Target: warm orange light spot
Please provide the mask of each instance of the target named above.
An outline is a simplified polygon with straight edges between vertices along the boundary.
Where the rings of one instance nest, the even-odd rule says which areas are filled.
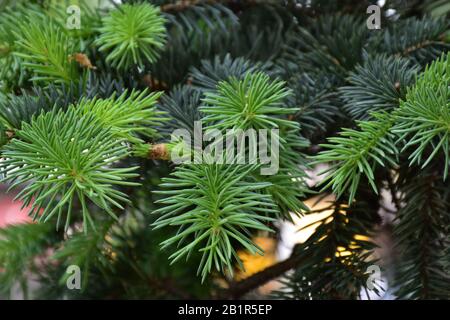
[[[360,235],[356,234],[355,236],[354,234],[354,238],[355,240],[364,241],[369,241],[370,239],[369,237],[362,235]]]
[[[334,220],[334,217],[330,217],[325,220],[325,224],[328,224]]]
[[[358,249],[362,246],[357,245],[355,242],[351,242],[349,245],[349,249]]]
[[[242,262],[244,266],[245,270],[237,272],[235,276],[236,280],[240,280],[252,275],[274,264],[277,260],[275,255],[276,247],[276,243],[275,239],[266,237],[257,237],[252,240],[257,245],[264,251],[264,255],[256,254],[252,254],[247,251],[242,250],[238,251],[238,255]]]
[[[335,255],[337,257],[342,257],[349,256],[353,253],[350,251],[344,251],[340,252],[336,252]]]

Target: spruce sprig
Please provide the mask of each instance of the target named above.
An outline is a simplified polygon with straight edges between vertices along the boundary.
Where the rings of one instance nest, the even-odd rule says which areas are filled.
[[[112,207],[123,209],[122,203],[128,202],[127,195],[115,188],[121,185],[133,186],[137,183],[126,181],[134,176],[135,167],[120,168],[116,167],[116,163],[129,155],[128,149],[121,139],[112,138],[112,132],[103,126],[92,113],[80,116],[76,108],[72,106],[67,112],[50,112],[40,115],[29,124],[24,123],[22,129],[17,131],[13,140],[4,147],[2,155],[4,159],[1,163],[1,173],[5,175],[3,182],[12,183],[11,188],[22,186],[23,188],[16,198],[23,200],[24,206],[32,206],[29,213],[36,220],[45,222],[57,215],[57,227],[63,215],[66,211],[65,229],[69,226],[75,202],[80,202],[85,232],[89,225],[94,228],[94,221],[89,211],[88,199],[112,216],[117,219]]]
[[[215,92],[206,92],[203,100],[204,104],[199,110],[206,115],[202,120],[209,124],[208,128],[217,128],[221,130],[230,129],[273,129],[282,127],[291,128],[298,128],[298,123],[283,118],[283,116],[294,113],[297,109],[285,107],[283,102],[291,92],[286,86],[284,82],[279,80],[271,81],[268,75],[262,72],[248,73],[242,80],[233,77],[226,81],[220,81]]]
[[[148,90],[138,91],[133,90],[131,93],[125,92],[116,98],[116,93],[106,99],[82,99],[77,106],[77,110],[82,114],[95,114],[99,121],[105,126],[109,127],[114,136],[126,139],[127,141],[136,142],[142,140],[138,137],[155,138],[159,136],[155,128],[166,119],[161,116],[165,113],[157,110],[155,105],[162,92],[149,93]]]
[[[253,254],[263,254],[262,250],[252,242],[250,230],[259,230],[272,231],[264,224],[273,220],[272,216],[276,213],[276,206],[269,195],[261,193],[261,189],[267,188],[271,183],[251,181],[250,173],[256,170],[256,166],[240,165],[198,165],[194,164],[178,167],[170,178],[164,178],[161,186],[163,190],[155,192],[165,197],[157,202],[164,206],[153,213],[163,215],[152,225],[158,228],[169,226],[178,227],[178,231],[161,244],[163,248],[178,244],[181,248],[170,256],[172,263],[184,257],[189,258],[190,254],[196,250],[202,253],[202,258],[198,270],[203,282],[214,267],[218,271],[233,273],[233,261],[237,261],[242,268],[242,264],[236,254],[236,245],[241,246]]]
[[[164,26],[166,20],[160,13],[159,8],[146,3],[131,5],[125,4],[114,10],[110,14],[103,18],[103,26],[99,29],[100,35],[94,43],[99,46],[99,50],[108,53],[106,61],[118,69],[125,70],[135,65],[142,67],[147,63],[153,63],[159,56],[159,51],[164,47],[166,34],[166,30]]]
[[[414,148],[409,157],[410,165],[416,164],[420,164],[423,169],[426,166],[437,156],[442,152],[445,158],[444,163],[444,170],[443,179],[447,177],[450,158],[450,152],[449,148],[450,144],[450,52],[436,60],[428,67],[417,81],[416,85],[410,90],[400,108],[395,127],[393,128],[393,132],[400,136],[399,140],[405,142],[402,151]]]
[[[325,178],[320,183],[324,185],[323,190],[331,186],[333,190],[339,197],[343,195],[345,191],[349,190],[349,204],[354,200],[362,174],[366,177],[374,192],[378,192],[376,187],[374,173],[376,166],[395,166],[396,162],[395,158],[398,152],[395,143],[395,136],[390,132],[395,119],[386,113],[375,113],[371,115],[378,121],[362,121],[358,122],[359,130],[344,128],[339,137],[330,137],[327,144],[320,144],[326,149],[315,156],[313,164],[324,163],[331,163],[330,167],[322,171],[321,174],[326,174]]]
[[[42,15],[33,13],[24,21],[19,26],[19,30],[16,34],[17,39],[15,43],[16,47],[14,54],[24,60],[24,66],[34,72],[33,81],[41,81],[45,83],[54,82],[64,83],[77,82],[79,76],[76,64],[69,56],[80,51],[78,45],[55,21],[45,19]]]

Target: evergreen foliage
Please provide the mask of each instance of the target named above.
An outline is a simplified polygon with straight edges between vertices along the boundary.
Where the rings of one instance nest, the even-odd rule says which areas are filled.
[[[277,239],[282,236],[280,222],[292,222],[318,212],[305,206],[312,194],[329,201],[308,240],[297,244],[288,260],[290,270],[276,268],[260,271],[249,281],[281,279],[282,286],[272,297],[290,299],[359,299],[371,290],[369,267],[382,266],[389,287],[397,299],[450,299],[449,183],[450,95],[449,10],[445,1],[387,1],[382,9],[381,30],[368,29],[366,9],[374,1],[332,0],[252,1],[219,1],[131,0],[94,6],[90,0],[76,1],[82,12],[80,30],[66,27],[68,1],[0,1],[0,178],[35,221],[0,228],[0,294],[9,295],[18,283],[27,298],[178,298],[245,297],[254,287],[234,277],[245,268],[240,254],[265,255],[254,239],[261,235]],[[204,163],[179,163],[170,158],[179,142],[170,138],[175,129],[184,129],[195,137],[195,122],[221,133],[263,129],[275,132],[266,142],[279,141],[279,153],[273,157],[278,169],[271,175],[262,174],[261,154],[255,163],[216,163],[196,149],[189,156],[205,156]],[[377,238],[382,230],[390,230],[396,250],[390,265],[379,258]],[[68,266],[77,264],[82,270],[82,291],[70,291],[65,287]],[[26,286],[30,276],[40,283],[33,291]],[[387,194],[391,196],[392,208],[386,208]],[[378,282],[374,292],[383,294]]]
[[[318,221],[318,225],[316,231],[306,242],[302,244],[302,248],[305,252],[306,261],[290,275],[284,281],[285,286],[282,291],[278,292],[276,296],[287,299],[335,299],[350,298],[355,299],[361,296],[361,287],[365,288],[370,274],[366,272],[367,268],[377,262],[372,255],[374,244],[368,240],[370,235],[376,222],[376,214],[363,201],[352,207],[340,202],[332,203],[330,208],[331,214]],[[376,291],[380,291],[380,287],[375,287]]]
[[[203,101],[206,105],[199,110],[205,114],[204,121],[211,124],[208,128],[229,129],[267,129],[284,127],[289,128],[294,128],[299,127],[297,123],[276,117],[278,115],[289,114],[295,111],[291,108],[284,108],[282,105],[283,99],[287,97],[290,92],[284,87],[282,82],[269,82],[269,76],[262,73],[247,73],[243,80],[238,80],[233,78],[225,82],[220,82],[217,86],[217,92],[210,93],[206,93]]]
[[[150,63],[154,62],[158,56],[158,50],[164,46],[164,41],[165,33],[164,24],[165,20],[159,13],[158,8],[147,4],[138,4],[132,6],[126,4],[113,11],[103,19],[103,24],[100,30],[100,35],[96,41],[100,51],[109,51],[106,62],[119,69],[125,70],[133,65],[143,67],[144,60]]]
[[[81,205],[85,231],[88,224],[95,227],[86,202],[86,197],[103,209],[109,214],[116,217],[110,205],[123,209],[119,202],[128,200],[126,195],[112,187],[116,185],[135,185],[125,180],[135,175],[130,172],[136,168],[115,168],[111,165],[130,154],[120,139],[115,139],[114,133],[107,129],[91,113],[81,116],[77,115],[80,109],[71,108],[67,112],[50,112],[43,114],[32,120],[31,124],[24,124],[21,130],[15,132],[15,136],[11,142],[5,146],[3,153],[4,159],[1,164],[2,172],[7,174],[5,180],[13,183],[11,188],[32,181],[16,196],[24,201],[24,205],[31,205],[30,214],[40,221],[47,221],[57,214],[57,228],[63,212],[67,212],[65,229],[69,228],[74,199],[78,199]]]
[[[274,204],[269,195],[261,194],[258,190],[268,187],[268,183],[254,181],[250,183],[246,181],[249,174],[257,168],[253,166],[229,165],[221,165],[213,164],[211,165],[179,167],[173,174],[174,178],[164,178],[161,186],[170,190],[157,192],[167,197],[157,202],[164,204],[163,208],[156,210],[154,214],[164,214],[153,224],[158,228],[165,226],[175,226],[179,227],[175,236],[171,237],[162,243],[163,247],[177,243],[184,244],[181,248],[170,256],[173,262],[190,254],[197,246],[201,246],[202,258],[198,272],[204,280],[214,266],[220,272],[227,270],[232,273],[233,267],[232,262],[236,259],[241,263],[232,244],[238,242],[253,254],[258,253],[263,255],[263,251],[254,244],[249,237],[251,233],[246,229],[251,229],[271,231],[263,222],[274,220],[269,217],[275,211]]]

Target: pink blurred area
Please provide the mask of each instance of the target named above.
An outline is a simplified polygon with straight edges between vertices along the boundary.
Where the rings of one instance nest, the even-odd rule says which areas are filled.
[[[0,228],[3,228],[9,225],[24,223],[29,223],[33,221],[27,214],[29,208],[25,207],[26,208],[21,209],[23,203],[19,201],[13,201],[14,195],[5,194],[4,190],[0,190]]]

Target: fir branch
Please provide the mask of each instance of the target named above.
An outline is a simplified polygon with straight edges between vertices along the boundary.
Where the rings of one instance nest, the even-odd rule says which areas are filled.
[[[294,253],[303,258],[302,263],[298,264],[292,274],[288,274],[282,282],[285,286],[275,293],[275,297],[289,299],[357,299],[360,295],[361,289],[366,288],[369,275],[366,270],[377,261],[371,256],[375,246],[370,239],[377,219],[376,211],[368,207],[368,203],[361,201],[350,207],[337,201],[332,203],[331,213],[316,222],[316,231],[303,243],[298,245]],[[379,288],[375,287],[375,291],[379,291]]]
[[[36,267],[33,259],[44,251],[52,242],[52,238],[49,225],[25,224],[7,226],[4,228],[0,228],[0,292],[5,293],[9,292],[15,283],[22,282],[26,282],[27,271],[29,271]],[[25,296],[28,293],[24,292]]]
[[[23,200],[25,206],[31,205],[30,214],[35,219],[45,222],[57,215],[57,227],[65,210],[67,212],[65,230],[69,227],[73,206],[76,199],[81,203],[85,232],[90,224],[94,228],[94,223],[89,212],[86,199],[89,199],[112,216],[116,218],[111,206],[123,209],[119,202],[128,202],[126,195],[113,187],[121,185],[137,185],[126,180],[136,175],[131,172],[136,168],[113,168],[114,163],[130,154],[120,139],[111,139],[112,133],[101,125],[91,113],[80,117],[76,108],[72,107],[66,112],[51,112],[40,115],[29,124],[23,124],[22,129],[17,131],[12,141],[3,148],[3,155],[4,159],[1,163],[1,173],[6,176],[2,181],[12,183],[11,188],[30,182],[16,197]]]
[[[266,74],[259,72],[254,74],[248,73],[243,80],[232,78],[226,82],[220,82],[217,88],[217,92],[206,92],[203,101],[205,105],[199,109],[205,114],[203,121],[209,123],[208,129],[219,128],[220,130],[231,129],[273,129],[282,127],[295,129],[299,127],[295,122],[286,120],[275,116],[281,116],[295,112],[294,108],[287,108],[283,106],[283,100],[290,94],[290,90],[284,87],[284,82],[280,81],[275,81],[271,82]]]
[[[164,178],[161,187],[167,189],[156,192],[166,197],[156,202],[166,205],[153,213],[163,215],[152,225],[156,228],[175,226],[179,227],[178,233],[161,243],[162,248],[177,244],[184,245],[170,256],[172,263],[184,257],[189,258],[192,252],[198,250],[203,254],[198,270],[203,282],[213,267],[220,272],[233,272],[232,260],[236,260],[242,266],[233,243],[238,243],[253,254],[262,254],[262,250],[253,243],[249,237],[249,230],[261,230],[272,231],[264,223],[274,220],[269,217],[276,212],[275,205],[267,195],[257,192],[270,184],[248,180],[249,173],[256,170],[256,166],[204,164],[200,165],[190,165],[178,167],[176,171],[172,174],[173,178]]]
[[[30,123],[32,118],[42,113],[60,109],[65,110],[72,104],[76,103],[78,101],[80,93],[79,87],[73,84],[65,86],[55,85],[52,84],[45,88],[39,87],[33,87],[31,91],[22,91],[20,95],[9,94],[3,101],[0,101],[0,117],[9,131],[13,132],[22,127],[22,123]]]
[[[24,60],[24,65],[32,71],[35,75],[32,79],[34,81],[42,81],[48,83],[54,81],[56,82],[69,83],[73,81],[78,81],[78,73],[75,63],[68,57],[74,53],[79,52],[75,42],[71,39],[59,25],[52,21],[45,21],[41,15],[32,14],[28,20],[19,25],[19,33],[16,33],[17,40],[16,43],[17,48],[14,54]]]
[[[449,148],[450,142],[449,130],[450,126],[450,115],[448,105],[450,97],[450,53],[433,62],[419,78],[414,88],[409,91],[399,110],[397,118],[396,124],[392,131],[399,135],[399,141],[406,141],[402,150],[402,152],[412,147],[416,148],[409,156],[410,165],[417,164],[421,164],[422,169],[428,165],[438,154],[441,149],[445,157],[443,178],[446,179],[450,160]]]
[[[215,56],[213,60],[205,60],[201,61],[201,67],[197,68],[191,68],[190,75],[192,78],[192,86],[203,91],[215,91],[219,82],[227,80],[232,77],[240,80],[244,78],[247,73],[256,73],[258,70],[267,72],[270,67],[269,63],[261,64],[263,63],[254,63],[241,57],[241,58],[232,59],[231,55],[227,54],[222,60],[220,56]]]
[[[69,265],[75,265],[80,267],[82,276],[81,283],[81,289],[83,293],[89,286],[90,282],[89,276],[92,269],[95,268],[102,271],[103,273],[112,272],[113,268],[113,261],[108,255],[107,247],[105,242],[105,238],[111,225],[111,221],[102,224],[101,229],[87,234],[81,233],[76,233],[66,240],[51,257],[51,261],[61,264],[67,268]],[[70,274],[64,271],[59,280],[60,284],[66,284]]]
[[[448,28],[448,22],[445,18],[435,19],[427,17],[419,19],[414,17],[407,19],[398,21],[398,23],[391,24],[388,29],[373,40],[377,47],[391,55],[395,55],[399,57],[407,57],[423,66],[437,58],[449,49],[449,45],[443,41],[443,36]]]
[[[164,25],[165,21],[164,17],[159,13],[159,8],[153,6],[149,4],[141,3],[143,4],[131,5],[125,4],[114,10],[107,16],[103,20],[103,26],[99,29],[100,35],[94,43],[99,46],[100,51],[109,52],[106,61],[118,69],[124,70],[134,65],[141,67],[146,63],[152,63],[158,58],[160,49],[164,46],[165,42],[166,32]]]
[[[328,139],[329,143],[320,145],[327,149],[315,156],[313,164],[334,162],[330,167],[321,172],[321,174],[327,174],[320,184],[324,185],[323,190],[331,186],[339,198],[349,189],[349,203],[353,202],[362,174],[367,178],[374,192],[378,192],[375,182],[374,172],[377,165],[384,167],[385,165],[395,166],[396,162],[395,158],[398,153],[393,134],[390,131],[394,123],[395,118],[388,114],[382,113],[374,113],[373,115],[378,121],[362,121],[358,122],[360,131],[344,128],[340,137],[333,137]]]
[[[238,282],[233,282],[229,284],[228,288],[219,294],[218,298],[223,299],[238,299],[244,297],[248,293],[267,283],[268,282],[281,276],[290,270],[296,267],[304,261],[306,258],[298,254],[296,249],[294,247],[294,253],[287,259],[277,263],[273,265]]]
[[[446,227],[449,221],[447,201],[442,198],[443,188],[449,188],[443,185],[438,176],[429,169],[418,173],[418,169],[413,167],[400,173],[401,189],[404,194],[403,200],[405,204],[398,213],[398,222],[395,226],[394,233],[396,241],[396,245],[401,253],[401,259],[395,274],[394,285],[397,285],[396,294],[400,299],[448,299],[450,295],[448,284],[450,280],[450,274],[445,271],[445,251],[448,246],[448,231]],[[410,174],[412,169],[415,173],[412,177]]]
[[[366,56],[364,64],[356,67],[355,71],[351,72],[348,79],[349,85],[339,88],[341,96],[345,102],[344,110],[348,112],[354,119],[365,120],[370,118],[370,112],[381,111],[391,111],[395,109],[399,106],[401,100],[405,98],[407,88],[414,83],[418,67],[413,65],[410,61],[406,59],[383,55],[372,57]]]
[[[161,125],[161,121],[168,120],[160,116],[164,113],[156,110],[155,104],[163,92],[149,93],[147,89],[141,92],[133,90],[130,94],[126,90],[117,98],[114,92],[108,99],[83,99],[78,103],[77,108],[80,114],[93,114],[103,126],[109,128],[114,136],[119,138],[123,138],[131,142],[140,142],[139,135],[148,138],[155,138],[160,136],[154,128]]]
[[[158,106],[158,110],[164,110],[170,119],[165,125],[158,128],[160,132],[163,132],[166,136],[170,136],[175,129],[186,129],[193,137],[194,133],[194,121],[200,121],[202,117],[199,108],[201,102],[202,92],[198,90],[193,89],[192,86],[185,85],[183,86],[175,86],[169,93],[162,96]]]
[[[293,94],[289,98],[290,100],[289,105],[298,106],[299,110],[292,116],[292,120],[297,120],[300,124],[302,134],[308,137],[314,137],[318,132],[322,133],[326,131],[328,126],[336,121],[341,115],[336,102],[336,93],[334,92],[333,85],[325,75],[314,75],[306,73],[301,73],[300,75],[296,74],[288,80],[288,86],[293,90]]]

